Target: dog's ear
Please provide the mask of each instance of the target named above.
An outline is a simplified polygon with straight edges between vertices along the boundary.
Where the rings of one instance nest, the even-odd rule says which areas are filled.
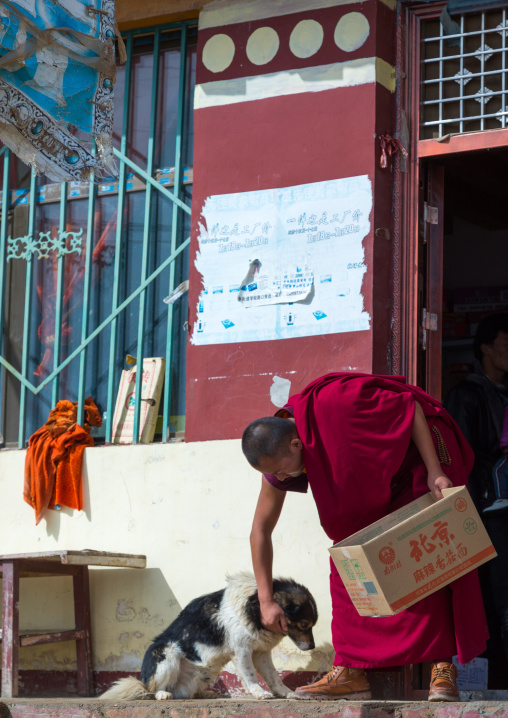
[[[283,609],[286,616],[288,620],[294,620],[297,616],[301,610],[301,606],[294,602],[293,598],[290,594],[283,591],[279,591],[274,594],[274,599]]]
[[[288,606],[290,602],[290,598],[286,592],[282,591],[278,591],[274,593],[274,599],[277,604],[279,604],[284,610]]]

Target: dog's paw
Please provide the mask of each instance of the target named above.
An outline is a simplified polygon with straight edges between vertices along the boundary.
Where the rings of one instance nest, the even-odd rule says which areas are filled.
[[[251,694],[255,699],[262,700],[273,698],[275,696],[271,692],[264,690],[261,686],[257,686],[250,690]]]
[[[160,690],[155,693],[155,699],[158,700],[171,700],[173,697],[172,693],[171,693],[167,691]]]
[[[216,699],[220,697],[219,694],[211,690],[204,690],[197,693],[195,697],[201,699]]]
[[[284,689],[286,690],[280,690],[274,691],[274,693],[276,697],[285,698],[295,698],[295,696],[294,691],[288,688]]]

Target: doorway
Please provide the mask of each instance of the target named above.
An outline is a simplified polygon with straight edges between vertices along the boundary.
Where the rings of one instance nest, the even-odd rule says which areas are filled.
[[[419,313],[421,320],[418,384],[440,401],[444,401],[450,389],[474,370],[473,339],[478,323],[483,317],[496,312],[508,312],[508,147],[438,157],[424,164],[422,174],[425,191],[421,197],[421,230],[419,240]]]
[[[473,369],[473,339],[479,320],[493,312],[508,311],[508,148],[463,154],[439,159],[444,171],[442,278],[443,292],[441,372],[441,399],[444,400],[451,387],[466,377]]]
[[[407,73],[400,126],[404,127],[405,116],[409,120],[407,169],[401,168],[400,182],[404,192],[403,221],[400,226],[402,252],[395,259],[404,263],[403,279],[398,290],[401,297],[402,368],[409,381],[420,386],[442,402],[451,388],[467,377],[474,367],[473,339],[478,323],[485,314],[508,310],[508,112],[505,99],[507,70],[508,35],[499,29],[508,26],[508,1],[489,7],[472,7],[455,16],[459,29],[455,42],[449,42],[439,19],[445,3],[429,0],[418,5],[403,2],[406,36],[401,38],[398,48],[401,54],[400,73]],[[491,624],[489,650],[489,689],[508,691],[508,665],[502,650],[499,625]]]
[[[473,339],[479,322],[485,317],[500,312],[508,312],[508,147],[440,156],[428,161],[423,167],[425,197],[424,230],[421,234],[420,245],[424,268],[421,291],[423,306],[430,307],[434,319],[423,326],[424,341],[422,377],[427,380],[427,389],[434,386],[436,398],[445,402],[450,389],[474,371]],[[508,666],[501,640],[501,629],[494,605],[489,576],[490,567],[487,563],[480,570],[490,634],[487,654],[489,661],[489,689],[508,690]]]

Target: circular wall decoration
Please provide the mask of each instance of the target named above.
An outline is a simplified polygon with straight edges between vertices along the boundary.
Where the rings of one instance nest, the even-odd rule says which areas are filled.
[[[202,58],[203,63],[208,70],[215,73],[221,72],[229,67],[233,59],[235,52],[235,46],[233,41],[227,34],[217,34],[208,39],[203,49]]]
[[[368,37],[370,32],[370,26],[368,20],[363,14],[356,12],[352,12],[343,16],[337,24],[334,34],[334,39],[337,46],[342,50],[346,52],[351,52],[359,48],[364,44]]]
[[[246,51],[248,59],[254,64],[259,65],[263,65],[271,61],[275,56],[279,48],[280,41],[277,33],[272,27],[262,27],[257,29],[252,33],[247,42]]]
[[[320,48],[322,44],[324,36],[324,32],[321,24],[314,20],[308,19],[299,22],[292,31],[289,42],[291,51],[295,56],[302,59],[310,57],[316,53]]]

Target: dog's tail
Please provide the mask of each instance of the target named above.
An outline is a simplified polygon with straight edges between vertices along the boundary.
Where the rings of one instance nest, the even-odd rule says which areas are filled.
[[[147,699],[152,695],[141,681],[132,676],[130,676],[119,680],[108,690],[100,698],[116,700],[136,700]]]

